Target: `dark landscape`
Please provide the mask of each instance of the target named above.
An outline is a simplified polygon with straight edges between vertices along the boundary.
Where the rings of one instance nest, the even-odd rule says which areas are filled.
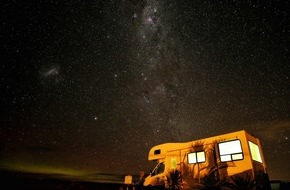
[[[116,180],[114,181],[111,179],[113,175],[107,175],[110,176],[106,179],[100,180],[96,179],[95,181],[91,180],[88,181],[84,180],[70,179],[64,176],[51,175],[43,174],[38,174],[21,172],[17,172],[5,170],[0,170],[0,177],[2,182],[2,186],[6,189],[27,189],[34,190],[38,189],[45,190],[49,190],[53,189],[60,190],[72,190],[77,189],[81,190],[84,189],[89,190],[93,189],[104,190],[110,190],[133,189],[133,185],[128,185],[124,184],[124,178],[120,175],[113,176]],[[136,190],[137,188],[138,184],[134,184]]]
[[[60,190],[106,190],[135,190],[142,189],[138,182],[138,175],[133,176],[133,184],[124,184],[125,175],[120,175],[98,174],[101,175],[108,175],[107,179],[98,179],[96,175],[96,180],[82,180],[70,179],[66,176],[62,176],[43,174],[39,174],[22,172],[18,172],[5,170],[0,170],[0,177],[2,182],[2,186],[6,189],[27,189],[34,190],[38,189],[45,190],[53,190],[51,189]],[[271,180],[271,184],[272,190],[290,190],[290,184],[289,180]],[[116,180],[112,180],[113,177]]]

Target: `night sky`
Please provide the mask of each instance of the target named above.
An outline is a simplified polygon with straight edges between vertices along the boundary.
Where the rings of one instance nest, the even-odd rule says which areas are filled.
[[[0,168],[33,169],[42,172],[62,170],[77,171],[86,171],[121,174],[133,174],[143,170],[147,173],[152,165],[147,159],[150,148],[155,145],[167,142],[184,142],[244,129],[261,139],[269,173],[271,179],[290,179],[290,102],[289,5],[289,1],[265,1],[237,0],[233,1],[163,0],[99,0],[88,2],[79,0],[71,1],[19,1],[1,2],[0,37],[1,43],[0,92]]]

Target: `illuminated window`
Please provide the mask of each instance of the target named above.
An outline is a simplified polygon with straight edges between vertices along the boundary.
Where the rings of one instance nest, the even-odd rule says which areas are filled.
[[[197,163],[201,163],[206,161],[205,156],[205,152],[203,151],[199,152],[196,152],[188,153],[188,163],[191,164]]]
[[[259,149],[258,145],[255,144],[250,141],[248,141],[249,143],[251,153],[252,159],[258,162],[262,163],[261,155]]]
[[[240,140],[234,140],[232,141],[222,142],[218,144],[219,148],[220,158],[221,162],[224,162],[236,160],[242,160],[243,158],[243,156],[241,144]]]

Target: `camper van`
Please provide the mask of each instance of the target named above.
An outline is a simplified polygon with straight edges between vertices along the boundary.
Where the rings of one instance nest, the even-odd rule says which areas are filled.
[[[143,185],[145,189],[156,189],[160,188],[165,189],[234,189],[234,187],[246,186],[250,189],[271,189],[264,157],[260,140],[244,130],[229,133],[193,141],[181,143],[166,143],[154,146],[149,152],[148,160],[157,162],[156,167],[150,171],[150,175],[145,178]]]

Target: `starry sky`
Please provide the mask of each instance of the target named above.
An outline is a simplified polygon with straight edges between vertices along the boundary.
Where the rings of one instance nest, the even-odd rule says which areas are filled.
[[[14,0],[1,3],[1,23],[0,112],[0,168],[36,169],[42,171],[64,169],[68,170],[126,174],[137,173],[142,170],[148,171],[153,165],[146,160],[151,146],[167,142],[185,142],[243,129],[261,139],[270,179],[290,179],[290,77],[289,40],[289,1],[268,1],[236,0],[227,2],[223,1],[197,0],[139,0],[51,1],[47,0],[29,1]]]

